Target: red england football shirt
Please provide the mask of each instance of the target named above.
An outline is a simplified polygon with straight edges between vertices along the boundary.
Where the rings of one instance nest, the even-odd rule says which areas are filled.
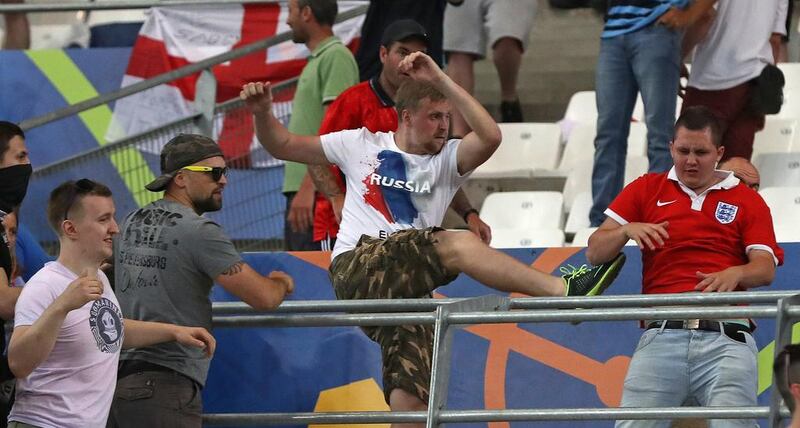
[[[711,273],[748,262],[747,252],[754,249],[765,250],[772,254],[776,265],[783,264],[783,252],[776,242],[770,210],[759,194],[743,184],[729,172],[717,171],[722,181],[699,195],[679,182],[673,166],[669,173],[647,174],[627,185],[604,213],[622,225],[633,222],[656,223],[668,221],[667,231],[670,237],[663,248],[642,250],[643,276],[643,294],[692,292],[699,281],[695,272]]]
[[[396,131],[398,126],[398,119],[393,100],[385,92],[380,85],[377,76],[353,86],[342,93],[328,107],[319,130],[320,135],[348,129],[356,129],[365,127],[373,133],[382,132]],[[339,227],[329,200],[317,191],[314,212],[313,241],[320,241],[329,237],[333,238],[337,237]],[[331,170],[338,179],[340,188],[344,193],[345,185],[338,167],[332,165]]]

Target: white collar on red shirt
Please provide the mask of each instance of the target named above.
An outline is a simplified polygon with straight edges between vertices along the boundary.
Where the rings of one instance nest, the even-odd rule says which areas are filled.
[[[722,170],[715,170],[714,175],[721,180],[704,191],[699,195],[682,183],[678,177],[674,165],[668,173],[667,178],[678,183],[680,187],[691,199],[691,209],[697,211],[701,210],[705,198],[710,191],[723,189],[725,190],[730,189],[738,185],[740,180],[734,176],[733,172]]]

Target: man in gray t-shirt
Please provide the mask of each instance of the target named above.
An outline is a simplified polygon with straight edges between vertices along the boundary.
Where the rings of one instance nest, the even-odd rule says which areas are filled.
[[[211,328],[212,314],[209,293],[215,281],[253,307],[260,309],[270,309],[278,306],[293,289],[292,278],[281,272],[273,272],[267,277],[260,275],[244,262],[218,224],[202,216],[204,212],[216,211],[222,208],[222,193],[227,181],[227,168],[221,151],[213,140],[200,135],[180,134],[166,144],[161,154],[161,176],[146,186],[149,191],[166,191],[163,198],[133,212],[123,221],[115,256],[116,293],[125,318]],[[122,354],[118,382],[108,426],[122,427],[161,426],[201,427],[202,409],[200,389],[205,385],[209,362],[202,352],[179,344],[169,343],[127,351]]]

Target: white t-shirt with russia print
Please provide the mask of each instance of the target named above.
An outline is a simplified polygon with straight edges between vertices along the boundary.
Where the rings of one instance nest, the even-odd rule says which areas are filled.
[[[385,237],[394,232],[412,228],[420,229],[440,225],[455,193],[470,174],[459,175],[457,167],[457,150],[461,140],[448,140],[439,153],[432,155],[419,155],[406,153],[396,146],[393,132],[373,133],[364,128],[332,133],[321,136],[322,147],[328,160],[339,167],[347,177],[347,189],[340,228],[332,258],[355,247],[362,234],[374,237]]]
[[[36,368],[28,377],[17,380],[16,400],[9,417],[9,421],[18,421],[44,428],[51,427],[105,427],[116,383],[119,356],[124,336],[122,315],[115,295],[105,274],[98,270],[97,276],[104,286],[103,297],[68,313],[61,327],[55,345],[45,361]],[[57,262],[49,262],[33,276],[23,289],[15,308],[15,327],[32,325],[78,275]]]

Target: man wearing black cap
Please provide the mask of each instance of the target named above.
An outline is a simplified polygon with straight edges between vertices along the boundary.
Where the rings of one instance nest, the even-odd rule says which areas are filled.
[[[244,263],[221,227],[201,214],[221,209],[223,189],[227,183],[227,167],[221,151],[214,141],[201,135],[181,134],[169,141],[162,150],[160,159],[161,175],[145,187],[152,192],[165,191],[164,197],[130,214],[123,222],[115,255],[116,291],[124,317],[132,319],[164,322],[178,325],[201,326],[210,330],[212,317],[209,294],[214,281],[256,309],[276,308],[293,288],[292,279],[285,273],[274,271],[266,278]],[[200,351],[174,342],[125,351],[121,356],[119,378],[109,421],[110,426],[151,427],[167,426],[200,427],[202,411],[201,389],[206,380],[210,360]]]
[[[320,135],[338,131],[365,127],[372,132],[382,132],[397,131],[398,119],[393,99],[401,83],[408,79],[408,75],[399,71],[398,66],[401,60],[411,53],[420,51],[425,53],[429,45],[429,37],[427,31],[416,21],[409,19],[401,19],[389,24],[383,33],[379,50],[379,57],[383,66],[380,74],[348,89],[337,97],[327,110],[319,131]],[[342,176],[337,166],[307,165],[317,190],[314,212],[314,242],[319,242],[321,250],[331,250],[338,232],[344,200],[345,184]],[[487,245],[491,239],[491,228],[479,219],[478,211],[473,209],[464,192],[459,188],[450,206],[465,220],[471,231],[477,234]]]

